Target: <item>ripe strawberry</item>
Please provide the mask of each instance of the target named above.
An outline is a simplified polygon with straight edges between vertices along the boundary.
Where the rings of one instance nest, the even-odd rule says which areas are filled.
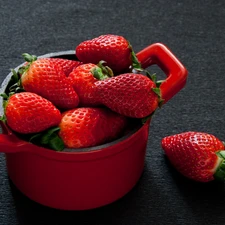
[[[79,44],[76,48],[76,55],[80,61],[84,62],[85,63],[92,63],[96,64],[100,61],[102,60],[106,62],[107,64],[116,74],[124,72],[128,72],[129,67],[132,65],[132,56],[134,56],[132,49],[129,43],[125,38],[121,36],[108,34],[109,35],[102,35],[91,40],[87,40]]]
[[[102,80],[95,82],[96,96],[99,102],[106,106],[112,110],[120,114],[130,117],[139,118],[143,118],[153,113],[156,109],[158,107],[159,101],[158,95],[155,93],[156,87],[155,83],[147,77],[141,74],[127,73],[110,78]]]
[[[123,116],[113,112],[108,109],[104,108],[96,108],[85,107],[81,108],[78,108],[66,111],[62,115],[62,119],[59,125],[60,129],[59,135],[63,141],[66,147],[71,148],[76,148],[89,147],[99,145],[115,139],[119,136],[124,129],[126,124],[127,119]]]
[[[55,63],[60,67],[61,67],[64,72],[66,75],[67,77],[70,73],[70,71],[71,73],[73,69],[82,64],[82,62],[73,60],[66,59],[60,58],[48,58],[49,60],[54,62]]]
[[[172,164],[180,173],[189,178],[198,181],[203,182],[207,182],[215,179],[216,178],[224,180],[225,176],[225,150],[224,152],[225,147],[223,142],[213,135],[206,133],[191,131],[173,135],[163,138],[161,143],[164,151],[168,158]]]
[[[86,63],[88,64],[83,64],[77,67],[69,74],[69,78],[74,89],[78,95],[79,97],[80,102],[80,106],[90,106],[95,105],[95,106],[100,104],[97,100],[95,94],[95,90],[94,83],[99,80],[95,77],[96,75],[101,76],[101,79],[104,79],[112,75],[110,70],[109,72],[109,68],[105,67],[101,64],[96,65],[91,63]]]
[[[74,90],[68,79],[62,69],[62,68],[57,65],[57,63],[52,60],[41,58],[34,61],[30,60],[29,65],[26,66],[21,77],[21,82],[23,87],[26,91],[35,93],[49,100],[57,107],[64,109],[70,109],[76,107],[79,103],[79,99],[77,94]]]
[[[8,126],[13,130],[19,133],[27,134],[30,133],[35,133],[43,131],[53,126],[57,126],[60,122],[61,118],[61,114],[59,110],[49,101],[34,93],[26,92],[20,92],[22,93],[17,93],[11,96],[6,104],[5,110],[5,114]]]

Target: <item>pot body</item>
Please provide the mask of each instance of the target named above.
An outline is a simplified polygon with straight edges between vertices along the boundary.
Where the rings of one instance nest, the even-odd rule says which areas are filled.
[[[65,157],[54,157],[30,151],[30,152],[7,153],[6,157],[8,173],[11,180],[20,191],[29,198],[43,205],[54,208],[65,210],[83,210],[97,208],[113,202],[120,198],[130,191],[135,185],[139,179],[142,173],[144,165],[150,120],[133,134],[126,139],[102,149],[83,153],[83,155],[76,154],[76,152],[70,152],[58,153]],[[52,153],[57,154],[57,152]]]
[[[143,171],[149,130],[150,119],[145,124],[126,137],[93,149],[85,151],[64,152],[57,152],[37,146],[19,139],[10,130],[4,123],[0,121],[4,133],[0,135],[0,152],[4,152],[6,156],[8,175],[17,188],[26,196],[36,202],[49,207],[65,210],[81,210],[97,208],[106,205],[115,201],[127,194],[135,185],[139,179]],[[146,68],[154,64],[158,65],[164,72],[167,77],[160,86],[161,95],[164,104],[185,86],[187,77],[187,70],[165,45],[160,43],[156,43],[149,46],[137,53],[137,57],[143,68]],[[67,52],[51,53],[40,57],[57,57],[69,59],[76,59],[75,51],[65,51]],[[12,75],[14,75],[10,73],[3,82],[0,89],[0,93],[4,93]],[[4,115],[4,110],[2,106],[2,98],[0,98],[0,115]],[[22,64],[15,69],[17,70]]]

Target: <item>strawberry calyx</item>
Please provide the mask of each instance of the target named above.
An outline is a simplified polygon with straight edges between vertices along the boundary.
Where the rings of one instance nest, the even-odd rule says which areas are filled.
[[[4,114],[0,116],[0,121],[4,122],[5,124],[7,120],[7,119],[5,115],[5,109],[8,102],[9,96],[5,93],[4,93],[0,94],[0,95],[3,99],[2,104],[4,112]]]
[[[33,61],[37,60],[37,57],[35,55],[31,55],[27,53],[23,53],[22,55],[27,63],[26,62],[23,66],[19,67],[17,71],[15,69],[11,69],[12,76],[11,77],[8,83],[7,87],[5,91],[5,93],[0,94],[1,97],[3,97],[3,100],[6,101],[7,101],[10,96],[16,93],[23,92],[24,90],[22,86],[21,79],[20,79],[22,74],[27,71],[30,66],[30,65]]]
[[[164,98],[163,100],[161,94],[161,90],[156,84],[156,87],[155,88],[151,88],[152,91],[157,95],[158,99],[158,107],[161,108],[163,104],[164,100]],[[143,118],[142,118],[141,122],[142,120],[142,124],[146,123],[146,121],[148,121],[154,114],[156,110],[154,111],[149,115]]]
[[[35,55],[31,55],[27,53],[23,53],[22,55],[24,58],[26,62],[30,62],[31,63],[36,60],[37,60],[37,56]]]
[[[132,64],[132,69],[134,73],[143,72],[144,72],[146,76],[156,84],[156,88],[152,88],[152,91],[157,94],[158,98],[158,106],[161,107],[163,105],[164,99],[162,99],[161,92],[160,88],[159,88],[161,84],[162,84],[164,80],[159,80],[157,81],[155,72],[154,74],[150,74],[150,72],[145,69],[143,69],[141,63],[139,62],[137,57],[130,43],[128,42],[130,50],[131,48]],[[148,117],[143,119],[143,121],[149,120],[147,119],[153,115],[149,115]]]
[[[225,180],[225,150],[220,150],[222,151],[217,151],[216,154],[219,158],[220,160],[220,162],[218,166],[214,175],[214,178],[218,180],[223,181]]]
[[[91,68],[91,72],[95,78],[99,80],[103,80],[114,76],[112,69],[110,67],[102,65],[106,63],[105,61],[101,60],[97,65],[97,66],[92,69]]]
[[[37,56],[28,54],[29,53],[23,53],[22,55],[24,59],[27,63],[26,63],[21,67],[18,69],[18,72],[22,77],[23,73],[24,73],[28,70],[32,62],[36,61],[37,60]]]
[[[134,72],[142,72],[144,70],[141,65],[141,64],[138,59],[135,53],[131,44],[129,43],[131,42],[128,42],[128,46],[131,52],[131,62],[132,60],[131,70],[134,70]]]
[[[28,141],[34,144],[39,145],[43,147],[46,147],[52,149],[52,150],[61,151],[65,148],[64,144],[62,140],[59,136],[58,133],[60,129],[59,127],[52,127],[54,128],[50,128],[42,132],[36,133],[37,134],[32,134],[32,136],[29,136]]]
[[[164,80],[158,80],[157,82],[157,78],[155,72],[154,74],[150,74],[150,72],[146,70],[143,71],[145,72],[147,77],[155,83],[156,87],[151,89],[153,90],[152,91],[157,94],[158,98],[158,106],[161,107],[163,105],[164,99],[162,99],[160,86]]]
[[[159,108],[161,108],[163,104],[164,100],[165,99],[162,99],[161,93],[161,89],[158,87],[154,88],[152,88],[152,90],[158,97],[158,104]]]
[[[23,92],[24,90],[22,86],[19,73],[17,72],[13,69],[11,69],[12,76],[11,77],[5,90],[5,92],[0,94],[0,97],[2,97],[2,102],[4,111],[5,113],[5,109],[8,102],[8,100],[12,95],[16,93]],[[5,114],[1,116],[0,115],[0,120],[4,122],[6,122],[6,119]]]

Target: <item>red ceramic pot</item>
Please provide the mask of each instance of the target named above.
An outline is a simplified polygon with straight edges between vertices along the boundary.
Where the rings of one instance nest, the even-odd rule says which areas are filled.
[[[149,129],[150,120],[143,125],[137,128],[125,136],[117,140],[107,144],[91,148],[87,148],[77,151],[68,151],[58,152],[37,146],[22,140],[15,136],[5,124],[1,123],[3,132],[0,136],[0,151],[5,153],[6,157],[8,175],[17,188],[25,195],[31,199],[43,205],[59,209],[68,210],[82,210],[96,208],[113,202],[120,198],[130,191],[135,185],[139,179],[142,173],[144,165]],[[143,67],[146,68],[153,64],[157,64],[165,73],[167,77],[165,82],[161,86],[162,97],[166,102],[184,87],[187,77],[187,71],[184,67],[165,45],[157,43],[147,47],[138,53],[137,56]],[[59,52],[42,56],[43,57],[52,57],[75,58],[74,51]],[[2,85],[1,92],[4,92],[7,85],[12,74],[8,74]],[[3,114],[2,105],[0,109]]]

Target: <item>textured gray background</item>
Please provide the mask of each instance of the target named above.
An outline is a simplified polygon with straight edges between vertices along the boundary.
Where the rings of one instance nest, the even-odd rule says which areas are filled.
[[[0,11],[0,64],[1,68],[0,81],[9,73],[9,69],[15,67],[23,62],[21,54],[25,52],[37,55],[66,50],[72,50],[82,41],[102,34],[111,33],[121,35],[128,39],[136,52],[153,43],[160,42],[165,43],[187,68],[189,72],[187,86],[154,115],[151,125],[144,173],[135,188],[123,198],[116,202],[103,208],[84,212],[64,212],[44,207],[33,202],[25,197],[9,182],[5,166],[4,155],[0,153],[0,225],[54,225],[86,224],[91,225],[142,225],[149,224],[162,225],[166,224],[170,225],[221,225],[225,223],[225,189],[224,185],[213,182],[206,184],[202,184],[191,181],[178,174],[167,161],[160,146],[161,139],[167,135],[190,130],[203,131],[213,134],[225,140],[224,117],[225,104],[224,99],[225,84],[224,80],[225,68],[225,1],[202,0],[198,1],[182,1],[154,0],[144,1],[125,0],[115,1],[91,0],[83,1],[61,0],[49,1],[39,0],[35,1],[21,0],[2,0]]]

